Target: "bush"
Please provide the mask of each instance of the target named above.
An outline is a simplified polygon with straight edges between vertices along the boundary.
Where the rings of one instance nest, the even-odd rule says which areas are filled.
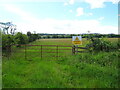
[[[2,34],[2,49],[5,50],[8,48],[6,47],[11,48],[11,45],[14,44],[13,36],[11,35]]]
[[[95,38],[91,37],[89,38],[91,42],[85,46],[88,48],[89,48],[90,51],[107,51],[114,50],[118,49],[120,44],[118,43],[120,42],[116,42],[112,43],[110,41],[106,41],[105,38]]]
[[[28,39],[27,35],[23,34],[19,32],[14,36],[14,41],[16,45],[17,43],[19,47],[20,45],[21,44],[27,44],[28,43]]]
[[[29,40],[27,41],[32,42],[39,38],[38,34],[33,34],[29,31],[28,30],[27,35]]]

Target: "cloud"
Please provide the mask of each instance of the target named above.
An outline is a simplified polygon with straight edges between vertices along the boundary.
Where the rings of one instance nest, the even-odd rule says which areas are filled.
[[[77,15],[75,16],[80,16],[84,14],[83,10],[84,9],[80,7],[78,8],[77,8],[76,12],[77,10]]]
[[[69,4],[73,5],[74,4],[74,0],[69,0]]]
[[[19,2],[17,3],[22,2],[63,2],[68,1],[69,3],[70,5],[70,3],[73,4],[74,4],[75,1],[78,2],[86,2],[86,0],[4,0],[0,0],[1,4],[2,2],[6,3],[7,2],[8,3],[13,2],[11,3],[15,2]],[[105,2],[113,2],[111,3],[116,4],[120,1],[118,0],[100,0],[97,2],[102,2],[100,1]],[[88,0],[92,2],[96,1],[98,0]]]
[[[36,19],[31,13],[27,13],[29,12],[23,10],[16,6],[12,4],[6,4],[2,6],[6,9],[4,10],[7,10],[9,12],[10,12],[17,15],[18,16],[23,20],[28,21],[37,21],[37,17]]]
[[[92,16],[94,14],[92,13],[87,13],[87,16]]]
[[[102,17],[98,18],[98,20],[103,20],[104,18],[105,17]]]
[[[90,29],[91,33],[118,33],[118,27],[116,26],[112,26],[104,25],[104,26],[102,25],[100,20],[60,20],[47,18],[45,19],[41,19],[37,18],[32,14],[23,10],[17,6],[10,4],[6,4],[8,5],[4,5],[5,9],[10,12],[17,15],[21,18],[22,22],[18,22],[14,23],[17,25],[17,31],[19,31],[25,33],[28,31],[32,31],[30,32],[36,31],[38,33],[65,33],[72,34],[87,33],[88,29],[89,31]],[[84,14],[83,10],[84,9],[79,7],[77,10],[77,16],[80,16]]]
[[[108,2],[112,2],[114,4],[118,4],[118,3],[120,0],[105,0]]]
[[[71,5],[73,5],[75,2],[75,0],[69,0],[69,1],[64,3],[64,6]]]
[[[67,6],[69,4],[65,2],[64,5],[65,6]]]
[[[96,8],[100,8],[104,7],[104,0],[98,0],[100,1],[96,0],[84,0],[85,2],[90,4],[91,8],[92,9]]]
[[[102,25],[99,20],[63,20],[51,19],[47,18],[49,19],[39,20],[39,22],[37,23],[33,22],[25,23],[26,22],[21,23],[17,23],[17,27],[19,31],[20,30],[25,33],[25,32],[29,31],[33,32],[35,29],[37,33],[59,33],[72,34],[87,33],[88,29],[91,33],[116,33],[117,35],[118,31],[118,27],[116,26]]]
[[[120,1],[118,0],[98,0],[100,1],[96,0],[83,0],[83,2],[89,3],[91,8],[92,9],[97,8],[101,8],[105,7],[105,4],[103,3],[108,2],[113,2],[111,3],[116,4]]]
[[[22,2],[64,2],[66,0],[1,0],[1,2],[8,2],[6,3],[13,2],[11,3],[15,2],[19,2],[17,3]]]

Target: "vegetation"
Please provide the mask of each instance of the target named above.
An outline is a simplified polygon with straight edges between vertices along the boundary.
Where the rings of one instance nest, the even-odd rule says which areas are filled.
[[[59,57],[57,61],[56,58],[54,58],[50,57],[55,54],[53,53],[45,53],[43,54],[47,57],[41,58],[40,55],[40,47],[27,47],[29,46],[25,47],[28,48],[25,53],[25,48],[20,44],[24,44],[45,45],[72,45],[71,41],[71,37],[77,35],[69,34],[62,34],[46,35],[34,34],[28,31],[26,35],[19,32],[15,34],[8,34],[2,33],[2,48],[4,52],[4,49],[7,53],[3,52],[3,62],[2,69],[3,69],[2,73],[3,81],[3,88],[117,88],[119,87],[118,82],[118,72],[119,68],[118,63],[118,57],[120,57],[119,52],[120,48],[120,42],[118,42],[118,38],[114,38],[119,36],[120,35],[108,34],[110,35],[92,34],[84,34],[82,35],[83,39],[83,45],[80,46],[83,47],[88,47],[88,48],[90,52],[86,53],[80,53],[76,55],[71,55],[71,51],[63,51],[65,52],[59,54],[59,56],[65,56],[63,57]],[[65,47],[62,49],[70,49],[70,47],[66,48]],[[53,49],[49,47],[45,47],[47,49]],[[57,38],[55,39],[46,39],[48,38]],[[59,38],[68,38],[66,39],[57,39]],[[27,56],[25,59],[24,55],[27,54]],[[40,39],[42,38],[47,38],[45,39]],[[50,52],[54,50],[49,50]],[[18,46],[14,46],[14,45],[14,44]],[[4,54],[7,54],[7,56],[5,55]],[[12,52],[11,50],[12,47]],[[8,51],[5,50],[10,50]]]
[[[32,42],[36,40],[37,38],[38,40],[38,34],[31,34],[30,30],[28,33],[27,31],[27,35],[29,39],[29,42]]]
[[[28,37],[26,35],[19,32],[14,36],[14,43],[19,45],[22,44],[27,44],[28,42]]]
[[[81,35],[83,39],[84,38],[89,38],[89,36],[91,36],[97,38],[107,37],[108,38],[120,38],[120,35],[114,34],[101,34],[96,33],[92,34],[38,34],[38,38],[43,38],[41,39],[45,38],[43,39],[48,38],[72,38],[72,36],[77,36]]]
[[[12,35],[7,35],[3,34],[2,37],[2,49],[5,50],[8,48],[6,47],[12,47],[10,46],[14,44],[14,43]]]
[[[8,34],[3,34],[2,32],[2,49],[5,50],[9,47],[10,50],[11,46],[15,44],[16,44],[19,48],[21,44],[29,44],[27,43],[32,42],[36,40],[37,38],[38,40],[38,38],[37,34],[31,34],[30,32],[30,36],[28,35],[23,34],[19,32],[14,35]]]
[[[90,51],[111,51],[120,49],[120,41],[119,43],[117,39],[117,42],[111,42],[106,39],[108,38],[95,38],[91,36],[88,38],[90,41],[90,43],[85,46],[88,47]]]
[[[35,53],[34,51],[38,52],[36,51],[38,51],[40,47],[34,47],[35,49],[32,53],[29,49],[26,53],[30,55],[29,58],[31,60],[26,60],[24,57],[24,53],[18,53],[21,52],[19,51],[24,52],[24,51],[23,47],[19,48],[13,47],[15,51],[16,48],[18,50],[14,52],[13,53],[9,59],[9,61],[7,57],[3,57],[3,75],[2,73],[3,79],[3,88],[117,88],[119,87],[118,82],[118,72],[119,68],[118,63],[118,57],[120,57],[118,49],[113,50],[110,52],[105,52],[104,50],[100,50],[99,52],[83,53],[81,53],[77,55],[73,55],[65,53],[62,53],[66,55],[65,57],[62,57],[57,60],[54,58],[46,57],[49,55],[48,54],[44,54],[47,55],[47,56],[41,59],[39,55],[41,53]],[[32,42],[31,43],[31,44],[40,45],[72,45],[71,43],[71,39],[39,39],[39,40]],[[86,46],[86,44],[89,44],[89,40],[85,39],[83,41],[83,45],[81,46]],[[111,41],[115,43],[117,43],[117,39],[115,38],[113,39],[108,39]],[[49,47],[45,47],[48,48],[49,50]],[[90,42],[90,43],[94,43],[92,42]],[[31,47],[26,47],[29,48]]]
[[[2,31],[2,33],[7,34],[8,34],[14,35],[15,33],[16,27],[17,26],[11,23],[13,22],[9,22],[3,23],[5,22],[0,22],[0,31]]]

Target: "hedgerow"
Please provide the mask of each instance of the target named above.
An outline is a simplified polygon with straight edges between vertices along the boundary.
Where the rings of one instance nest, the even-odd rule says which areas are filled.
[[[88,40],[90,40],[90,43],[86,45],[87,49],[88,47],[90,51],[108,51],[106,52],[113,50],[118,50],[120,47],[120,42],[111,42],[107,40],[104,39],[106,38],[97,38],[89,37]]]
[[[27,43],[35,41],[37,39],[37,35],[33,34],[30,35],[32,36],[25,35],[27,34],[23,34],[19,32],[14,35],[6,34],[4,34],[2,32],[2,50],[7,50],[8,47],[10,49],[12,45],[15,45],[16,43],[17,47],[20,47],[21,44],[27,44]]]

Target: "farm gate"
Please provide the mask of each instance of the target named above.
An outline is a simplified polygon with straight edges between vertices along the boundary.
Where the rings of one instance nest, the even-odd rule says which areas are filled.
[[[88,48],[80,47],[71,46],[61,45],[33,45],[27,44],[29,45],[18,45],[20,46],[16,45],[12,46],[11,50],[9,47],[6,52],[7,52],[7,55],[8,59],[11,57],[15,59],[16,57],[25,58],[26,60],[37,59],[43,59],[47,58],[45,59],[59,60],[63,57],[69,56],[70,55],[74,55],[80,52],[84,52],[82,51],[77,50],[80,49],[86,49]],[[19,48],[16,48],[17,47]]]

